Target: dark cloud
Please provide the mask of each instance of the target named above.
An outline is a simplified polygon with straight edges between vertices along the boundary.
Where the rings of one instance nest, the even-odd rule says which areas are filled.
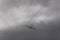
[[[19,7],[21,5],[32,5],[41,4],[45,6],[49,6],[51,4],[50,1],[51,0],[2,0],[3,3],[1,3],[1,8],[0,9],[4,11],[5,11],[13,7]]]
[[[17,25],[17,26],[15,26],[16,28],[15,30],[12,29],[11,30],[2,31],[0,32],[0,40],[60,40],[60,18],[59,19],[60,15],[58,14],[58,15],[55,15],[56,17],[53,17],[53,20],[52,21],[48,21],[47,24],[45,23],[43,21],[39,23],[37,26],[35,25],[38,30],[32,30],[32,29],[25,28],[25,26],[24,26],[25,24],[23,23],[22,26],[19,24],[19,26]],[[4,1],[3,5],[2,5],[2,9],[0,9],[5,11],[5,10],[9,10],[10,8],[12,8],[12,7],[17,7],[21,5],[27,4],[26,5],[41,4],[46,6],[46,5],[49,5],[49,2],[50,0],[6,0],[6,1]],[[52,12],[51,11],[53,11],[53,16],[54,16],[54,13],[57,12],[59,13],[59,11],[58,10],[60,9],[55,4],[55,7],[54,6],[51,8],[51,11],[49,10],[52,15]],[[17,27],[20,27],[21,26],[21,27],[24,27],[21,31],[20,28],[17,28]],[[58,4],[58,3],[57,3]],[[57,8],[57,9],[56,9]],[[54,11],[53,11],[54,10]],[[38,27],[38,28],[37,27]],[[39,30],[39,31],[38,31]]]

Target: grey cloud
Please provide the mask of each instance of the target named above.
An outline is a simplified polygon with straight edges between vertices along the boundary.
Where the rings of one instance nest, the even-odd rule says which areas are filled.
[[[50,2],[49,4],[50,0],[4,0],[2,1],[3,3],[1,5],[1,10],[5,11],[13,7],[19,7],[21,5],[32,5],[41,4],[45,6],[47,6],[51,4]]]
[[[53,19],[53,21],[50,21],[50,22],[49,21],[47,25],[43,21],[37,25],[36,27],[40,27],[38,28],[40,31],[37,30],[32,30],[27,28],[27,29],[24,28],[24,29],[23,29],[20,31],[20,30],[18,30],[18,27],[17,30],[11,30],[12,31],[8,30],[8,31],[4,31],[3,32],[2,31],[0,32],[0,40],[60,40],[60,18],[59,19],[60,15],[58,16],[58,15],[54,15],[59,17],[56,17],[55,19]],[[11,0],[10,1],[8,0],[8,1],[6,1],[6,4],[7,5],[6,8],[14,7],[14,6],[17,6],[17,4],[20,6],[20,1],[23,1],[21,5],[23,4],[25,4],[25,2],[23,0]],[[37,0],[38,1],[32,2],[33,0],[30,0],[26,2],[26,4],[32,3],[35,4],[35,2],[40,3],[40,2],[45,5],[45,3],[47,2],[47,0]],[[22,27],[26,27],[22,24]],[[3,11],[5,6],[3,7]],[[56,12],[56,10],[54,9],[55,10],[54,12]],[[54,5],[52,9],[54,8]],[[19,28],[21,25],[19,25]],[[49,1],[49,0],[48,1]],[[30,2],[31,1],[31,2]],[[43,3],[42,3],[43,2]],[[59,12],[59,11],[58,12]],[[51,12],[52,13],[52,12]],[[17,27],[17,26],[16,26]],[[40,28],[40,29],[39,28]]]

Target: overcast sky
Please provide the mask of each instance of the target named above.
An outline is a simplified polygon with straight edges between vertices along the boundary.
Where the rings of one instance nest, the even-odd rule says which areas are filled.
[[[60,2],[59,4],[60,1],[58,0],[0,0],[0,40],[60,40],[60,31],[59,33],[60,29]],[[33,24],[34,26],[34,28],[38,29],[36,30],[30,29],[24,25],[26,24],[30,25]]]

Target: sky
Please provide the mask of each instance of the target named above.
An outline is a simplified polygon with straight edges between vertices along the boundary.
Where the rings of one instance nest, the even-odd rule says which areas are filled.
[[[60,31],[59,33],[60,29],[60,5],[59,7],[60,3],[59,4],[60,1],[58,0],[0,0],[0,40],[60,40]],[[36,30],[30,29],[25,26],[26,24],[31,25],[31,24],[35,26],[32,26],[38,30]]]

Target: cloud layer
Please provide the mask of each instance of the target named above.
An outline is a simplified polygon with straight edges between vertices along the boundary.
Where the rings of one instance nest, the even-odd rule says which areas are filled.
[[[21,40],[31,40],[29,39],[33,40],[31,39],[36,40],[51,40],[49,39],[53,40],[57,40],[58,39],[59,40],[60,38],[59,39],[60,35],[59,37],[60,33],[59,30],[60,32],[60,8],[59,4],[60,4],[58,1],[55,2],[52,2],[56,0],[53,0],[50,4],[49,0],[48,1],[46,0],[36,0],[38,1],[34,0],[36,1],[32,0],[25,0],[27,1],[21,0],[2,0],[2,2],[0,2],[1,3],[0,6],[1,4],[0,9],[0,31],[4,31],[2,32],[0,32],[0,39],[2,40],[6,40],[4,39],[9,40],[18,40],[16,39]],[[25,30],[24,27],[25,29],[25,24],[29,24],[27,25],[33,24],[35,28],[36,28],[41,31],[39,31],[39,32],[35,30],[31,30],[27,28]],[[59,3],[55,3],[57,2]],[[57,4],[57,6],[55,5]]]

